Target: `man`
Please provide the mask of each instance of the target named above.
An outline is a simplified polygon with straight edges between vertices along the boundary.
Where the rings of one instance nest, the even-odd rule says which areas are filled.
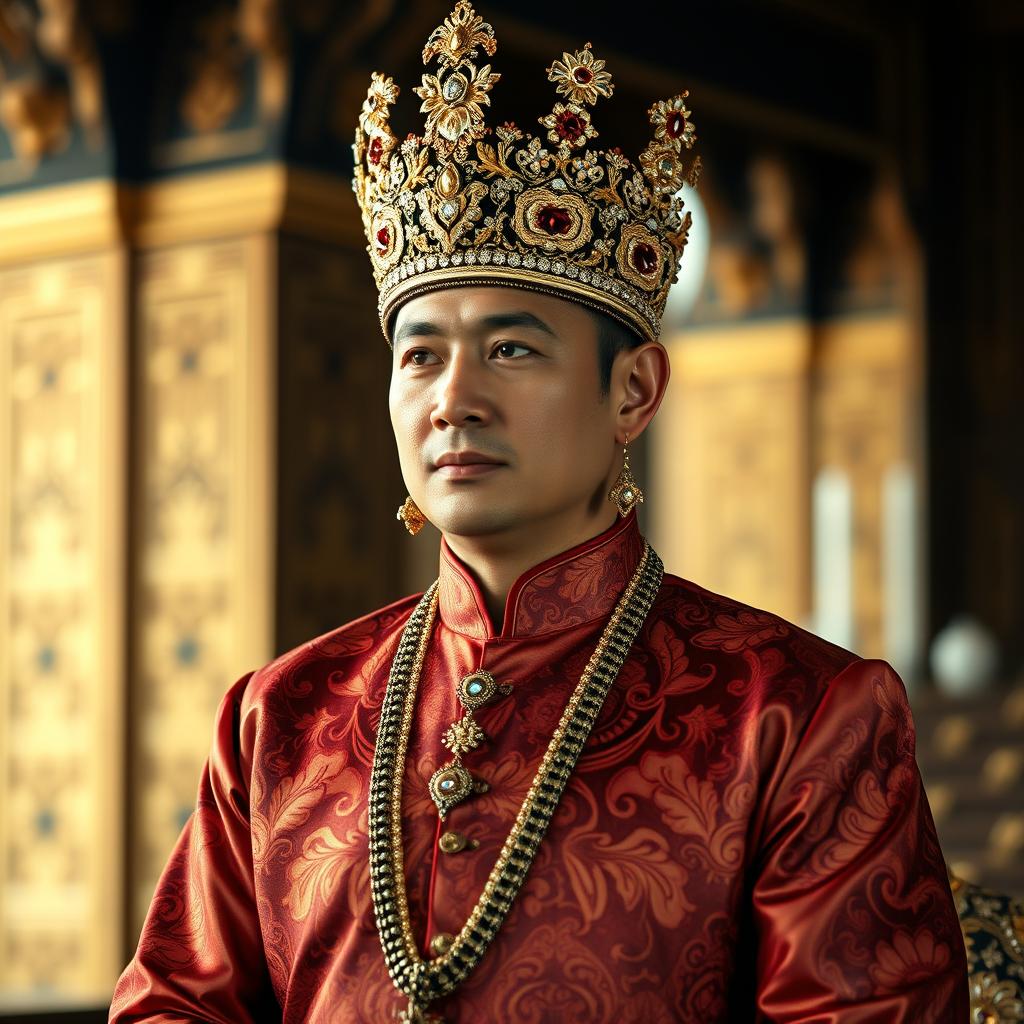
[[[784,621],[667,573],[638,531],[635,508],[643,493],[628,468],[628,443],[644,432],[664,397],[670,366],[657,329],[687,230],[676,197],[694,135],[683,93],[650,109],[655,138],[636,169],[615,150],[593,154],[589,105],[612,92],[611,79],[586,46],[548,69],[567,103],[555,103],[543,141],[505,124],[488,143],[480,109],[498,75],[472,61],[495,48],[493,30],[463,1],[429,39],[423,59],[440,65],[420,88],[427,131],[399,146],[387,123],[395,84],[375,74],[356,138],[356,180],[393,360],[390,408],[409,498],[399,513],[412,533],[427,519],[443,533],[437,584],[314,640],[239,680],[223,699],[197,805],[159,884],[137,951],[116,989],[110,1020],[566,1022],[963,1022],[968,1016],[966,957],[944,865],[915,761],[913,728],[902,682],[885,662],[863,660]]]

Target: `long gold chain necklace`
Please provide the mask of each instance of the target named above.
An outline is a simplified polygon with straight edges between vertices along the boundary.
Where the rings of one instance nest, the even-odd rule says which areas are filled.
[[[571,696],[484,889],[463,928],[444,953],[427,962],[420,956],[409,918],[401,827],[402,782],[417,688],[438,605],[438,580],[422,596],[403,630],[384,695],[370,781],[369,826],[371,892],[377,928],[390,978],[410,1002],[398,1019],[406,1024],[443,1024],[442,1018],[429,1012],[430,1003],[452,992],[476,967],[496,935],[520,889],[607,694],[639,632],[662,583],[664,566],[646,540],[641,561],[617,604]]]

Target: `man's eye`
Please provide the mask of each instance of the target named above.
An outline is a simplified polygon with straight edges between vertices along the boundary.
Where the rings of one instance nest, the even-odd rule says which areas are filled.
[[[503,358],[513,358],[514,349],[520,349],[526,352],[534,351],[524,344],[512,342],[504,342],[499,344],[495,347],[494,352],[498,354]]]
[[[414,365],[419,366],[426,365],[426,361],[432,354],[428,350],[418,349],[409,351],[406,356],[406,362],[410,362]]]

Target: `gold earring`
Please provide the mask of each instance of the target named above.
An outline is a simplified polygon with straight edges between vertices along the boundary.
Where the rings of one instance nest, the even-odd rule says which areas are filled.
[[[406,528],[410,534],[415,536],[423,527],[428,522],[426,518],[410,496],[407,496],[406,500],[398,510],[396,518],[404,523]]]
[[[629,438],[627,433],[624,448],[624,460],[623,467],[614,487],[610,490],[608,498],[617,505],[620,515],[624,517],[639,503],[644,502],[644,494],[630,472],[628,449]]]

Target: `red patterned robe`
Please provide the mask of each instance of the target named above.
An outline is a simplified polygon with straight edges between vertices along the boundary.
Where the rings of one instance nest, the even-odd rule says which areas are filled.
[[[493,944],[459,991],[430,1007],[451,1022],[670,1024],[674,1022],[956,1022],[969,1019],[965,950],[942,856],[915,760],[914,730],[903,684],[886,662],[861,659],[780,619],[669,574],[599,717],[519,896]],[[385,1022],[407,1004],[387,974],[374,922],[368,868],[367,796],[378,716],[393,655],[417,594],[303,645],[235,683],[223,700],[197,803],[160,880],[136,953],[117,984],[110,1021]],[[442,541],[439,610],[420,682],[404,783],[403,823],[410,913],[425,957],[433,935],[459,932],[484,885],[570,694],[643,550],[633,512],[600,535],[523,573],[508,594],[504,622],[495,630],[473,575]],[[463,760],[491,789],[456,806],[442,825],[426,786],[434,769],[449,759],[440,736],[461,715],[454,684],[481,666],[514,689],[475,715],[489,739]],[[442,852],[438,838],[449,830],[476,842],[455,853]]]

